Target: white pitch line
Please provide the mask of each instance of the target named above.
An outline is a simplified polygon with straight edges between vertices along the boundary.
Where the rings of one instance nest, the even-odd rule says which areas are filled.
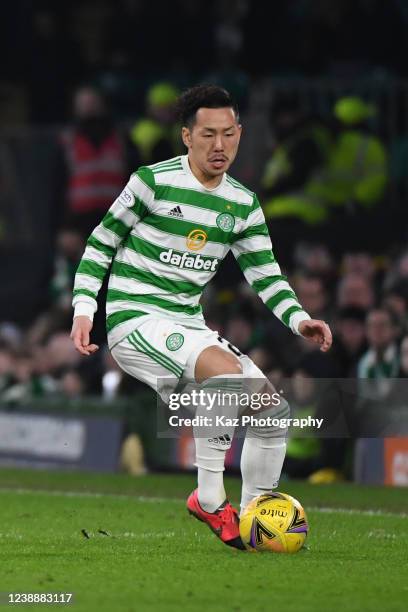
[[[161,497],[140,496],[116,493],[103,493],[97,492],[75,491],[56,490],[38,489],[22,488],[4,487],[0,487],[0,493],[15,493],[23,495],[26,494],[37,494],[53,496],[93,498],[101,498],[106,497],[115,499],[134,500],[142,502],[157,503],[169,502],[178,503],[184,502],[184,500],[179,498]]]
[[[9,487],[0,487],[0,493],[15,493],[23,495],[28,494],[37,494],[53,496],[89,498],[102,498],[106,497],[114,499],[119,499],[137,501],[151,503],[163,503],[167,502],[174,503],[185,503],[185,500],[178,498],[141,496],[116,493],[105,493],[77,491],[52,490],[42,489],[17,488]],[[337,513],[342,514],[385,517],[404,518],[408,518],[408,513],[397,513],[371,509],[362,510],[345,508],[319,507],[307,507],[305,511],[333,514]]]
[[[320,507],[309,507],[305,509],[308,511],[324,513],[337,513],[355,515],[390,517],[403,518],[408,518],[408,513],[396,513],[385,511],[370,509],[363,510],[355,509],[344,508]]]

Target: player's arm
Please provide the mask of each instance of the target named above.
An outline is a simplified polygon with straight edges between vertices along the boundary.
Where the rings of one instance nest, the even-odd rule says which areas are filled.
[[[293,332],[319,344],[322,351],[326,351],[330,348],[332,341],[330,328],[324,321],[314,320],[306,313],[300,304],[295,293],[282,273],[273,253],[270,236],[261,207],[255,195],[252,210],[248,217],[245,227],[236,237],[232,247],[233,253],[248,282],[256,291],[268,308]]]
[[[113,258],[120,245],[133,228],[146,214],[154,198],[154,179],[152,171],[148,168],[142,167],[132,176],[124,189],[105,215],[100,223],[94,230],[87,241],[86,248],[78,267],[75,278],[72,304],[74,308],[74,317],[71,336],[77,350],[84,355],[90,355],[98,349],[97,345],[90,343],[90,334],[93,324],[93,318],[97,308],[97,296],[103,281],[108,271]]]

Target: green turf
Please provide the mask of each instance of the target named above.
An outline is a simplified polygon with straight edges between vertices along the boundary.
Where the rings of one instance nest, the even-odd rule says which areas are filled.
[[[232,550],[221,544],[205,525],[188,516],[184,508],[184,499],[194,485],[194,477],[162,475],[141,477],[50,473],[0,469],[0,591],[49,592],[74,592],[75,604],[64,608],[79,611],[224,611],[322,611],[343,609],[347,612],[384,610],[390,612],[406,610],[408,601],[407,558],[408,543],[407,492],[401,489],[358,487],[346,484],[320,487],[294,482],[281,483],[280,490],[289,492],[299,498],[307,509],[311,529],[306,548],[296,555],[250,554]],[[239,492],[239,480],[228,479],[227,484],[231,497],[237,500]],[[25,605],[24,609],[50,609],[44,605]],[[88,540],[80,533],[83,528],[90,535]],[[63,491],[80,493],[67,495]]]

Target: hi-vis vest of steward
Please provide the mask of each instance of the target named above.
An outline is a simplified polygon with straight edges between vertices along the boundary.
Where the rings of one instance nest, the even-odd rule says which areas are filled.
[[[125,178],[126,170],[124,148],[118,135],[113,132],[102,142],[100,146],[96,146],[81,134],[72,131],[63,135],[62,139],[65,150],[69,168],[68,193],[69,208],[71,212],[84,213],[99,209],[107,210],[111,204],[121,191]]]

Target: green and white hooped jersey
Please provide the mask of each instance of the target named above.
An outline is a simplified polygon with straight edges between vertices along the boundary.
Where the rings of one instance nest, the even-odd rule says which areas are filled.
[[[206,189],[191,173],[187,155],[141,168],[131,176],[129,182],[89,238],[75,278],[73,306],[81,305],[81,312],[95,312],[97,307],[96,297],[111,264],[106,308],[108,341],[111,348],[137,327],[137,318],[148,314],[179,321],[183,325],[200,328],[205,325],[201,307],[199,303],[203,289],[216,273],[221,262],[231,249],[249,283],[278,318],[296,333],[299,322],[310,317],[304,312],[275,259],[263,213],[256,195],[226,174],[216,189]]]

